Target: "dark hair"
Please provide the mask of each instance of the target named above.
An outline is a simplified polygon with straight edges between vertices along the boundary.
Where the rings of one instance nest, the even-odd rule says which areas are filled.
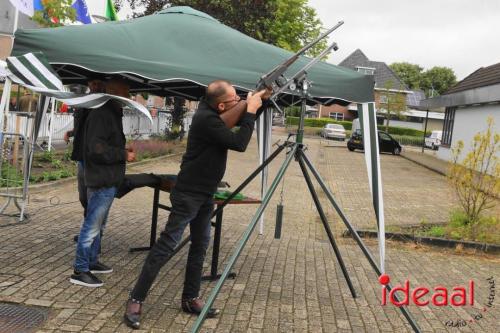
[[[205,98],[206,102],[211,106],[215,108],[221,96],[223,96],[227,91],[227,86],[232,84],[229,81],[225,80],[216,80],[209,83],[206,89]]]

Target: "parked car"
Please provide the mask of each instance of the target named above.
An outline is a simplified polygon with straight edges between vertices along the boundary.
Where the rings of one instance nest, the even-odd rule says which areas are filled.
[[[426,137],[425,138],[425,146],[434,150],[438,150],[439,146],[441,145],[442,137],[442,131],[439,131],[435,130],[437,131],[432,131],[430,135]]]
[[[398,155],[402,152],[402,148],[398,141],[393,138],[392,136],[387,133],[382,131],[378,131],[379,149],[380,152],[388,152],[394,155]],[[353,151],[356,149],[364,150],[363,139],[360,129],[359,129],[352,133],[351,137],[347,143],[347,147],[349,151]]]
[[[346,132],[343,126],[339,124],[326,124],[322,130],[321,132],[321,136],[327,139],[334,139],[344,141],[346,137]]]

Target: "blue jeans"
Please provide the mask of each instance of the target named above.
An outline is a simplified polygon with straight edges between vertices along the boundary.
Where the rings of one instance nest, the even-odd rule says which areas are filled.
[[[191,242],[188,255],[182,298],[191,298],[198,297],[200,288],[203,263],[210,239],[210,231],[211,227],[210,220],[213,209],[213,195],[204,195],[192,193],[176,191],[174,187],[170,197],[172,208],[164,231],[162,231],[159,238],[150,251],[147,257],[138,280],[134,288],[131,293],[132,298],[143,301],[146,297],[152,285],[162,266],[169,261],[175,249],[179,243],[186,227],[190,225]]]
[[[88,201],[87,212],[80,230],[76,251],[76,257],[74,267],[76,271],[85,272],[90,271],[89,266],[94,264],[98,261],[98,257],[102,233],[105,227],[110,208],[117,190],[116,186],[106,188],[87,188],[87,199]]]
[[[84,209],[84,217],[86,216],[87,204],[87,187],[85,186],[84,177],[84,162],[82,161],[77,161],[77,180],[78,186],[79,200],[81,204]]]

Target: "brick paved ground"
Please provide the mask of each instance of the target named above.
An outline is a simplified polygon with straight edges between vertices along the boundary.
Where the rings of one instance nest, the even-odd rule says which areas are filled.
[[[203,332],[404,332],[410,330],[399,311],[392,306],[380,307],[380,287],[371,268],[353,241],[337,238],[354,286],[361,296],[352,299],[308,194],[298,166],[294,163],[286,177],[284,201],[285,211],[282,238],[275,241],[273,223],[277,198],[273,199],[267,212],[267,223],[264,234],[252,236],[235,267],[237,279],[226,282],[215,304],[223,310],[219,318],[206,320]],[[39,332],[129,332],[121,321],[124,303],[144,261],[145,253],[128,253],[128,247],[148,244],[152,189],[137,190],[113,204],[103,244],[103,261],[114,267],[114,273],[104,277],[105,286],[96,290],[71,285],[68,281],[74,256],[73,234],[78,233],[82,211],[77,201],[75,183],[70,183],[32,194],[28,211],[32,214],[30,223],[0,228],[0,301],[48,307],[52,315]],[[446,332],[445,320],[467,319],[485,307],[489,293],[486,278],[500,276],[499,257],[461,255],[437,248],[418,248],[389,242],[387,250],[387,270],[395,284],[410,278],[412,285],[443,286],[466,285],[471,277],[476,283],[476,302],[474,307],[409,307],[424,332]],[[454,200],[444,178],[404,159],[384,154],[382,161],[387,220],[388,224],[413,224],[425,219],[430,222],[444,221]],[[334,191],[347,216],[357,227],[369,227],[375,224],[370,206],[363,155],[340,148],[320,146],[319,140],[307,140],[309,155]],[[152,289],[146,305],[143,323],[143,332],[186,332],[193,324],[195,318],[178,311],[187,252],[185,248],[165,266]],[[225,263],[256,207],[238,206],[225,209],[221,261]],[[257,165],[256,145],[254,141],[246,154],[231,153],[226,180],[236,187]],[[483,318],[459,330],[466,332],[494,332],[500,312],[497,300],[492,308],[483,313]],[[179,156],[151,164],[134,167],[132,172],[176,173],[179,165]],[[328,209],[332,227],[337,234],[342,228],[332,210]],[[244,192],[248,195],[258,195],[258,185],[256,181]],[[203,283],[202,293],[206,296],[215,283]],[[425,198],[430,189],[435,189],[433,200]],[[369,246],[375,251],[376,242],[370,241]],[[13,221],[1,219],[0,226]],[[205,265],[208,273],[210,263],[208,258]],[[161,220],[165,220],[166,214],[160,212]],[[278,169],[274,164],[271,175]],[[60,205],[49,207],[52,202]]]

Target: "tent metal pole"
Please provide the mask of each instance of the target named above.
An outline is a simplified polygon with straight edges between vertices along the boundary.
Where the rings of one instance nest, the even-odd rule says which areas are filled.
[[[48,151],[50,152],[52,148],[52,144],[53,126],[53,119],[55,111],[56,107],[55,109],[56,102],[55,98],[51,98],[52,105],[51,106],[51,114],[50,114],[48,130],[49,130],[48,147]]]
[[[423,136],[422,151],[422,153],[424,153],[425,143],[425,139],[427,130],[428,120],[429,113],[429,109],[427,109],[426,112],[425,124]]]

